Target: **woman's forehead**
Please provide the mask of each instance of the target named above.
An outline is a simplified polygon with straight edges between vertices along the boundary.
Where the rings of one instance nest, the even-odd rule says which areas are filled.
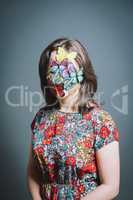
[[[50,60],[54,61],[55,59],[56,61],[56,51],[52,51],[50,55]],[[69,62],[72,62],[77,70],[79,69],[79,66],[75,59],[74,59]]]

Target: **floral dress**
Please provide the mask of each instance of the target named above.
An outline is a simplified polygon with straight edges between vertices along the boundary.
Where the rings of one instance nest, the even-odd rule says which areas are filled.
[[[104,146],[114,141],[119,141],[119,133],[116,124],[108,112],[100,108],[95,108],[89,112],[85,113],[81,113],[77,112],[73,113],[67,113],[54,108],[50,110],[45,111],[42,107],[35,115],[31,124],[32,134],[32,149],[34,160],[36,164],[38,170],[38,174],[40,174],[40,194],[43,200],[79,200],[90,192],[96,189],[96,188],[100,183],[100,179],[98,175],[98,172],[96,160],[96,152]]]

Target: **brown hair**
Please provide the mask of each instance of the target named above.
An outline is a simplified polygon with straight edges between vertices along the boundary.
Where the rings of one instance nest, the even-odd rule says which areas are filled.
[[[46,77],[49,61],[50,55],[53,50],[57,50],[58,47],[63,47],[67,52],[76,51],[77,53],[77,57],[75,58],[80,68],[81,66],[83,67],[84,77],[83,81],[80,83],[81,85],[79,93],[78,108],[79,112],[83,112],[87,111],[93,107],[88,103],[91,102],[97,104],[94,100],[93,98],[94,94],[97,90],[97,78],[94,71],[91,61],[85,48],[81,43],[81,42],[76,39],[75,40],[67,38],[59,38],[54,41],[47,46],[42,53],[40,57],[39,64],[39,70],[41,89],[43,94],[48,108],[50,104],[53,107],[59,108],[59,103],[56,96],[54,95],[52,91],[48,86]]]

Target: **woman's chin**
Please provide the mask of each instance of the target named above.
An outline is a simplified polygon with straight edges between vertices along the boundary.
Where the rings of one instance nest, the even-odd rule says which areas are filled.
[[[65,99],[69,94],[69,92],[67,91],[60,92],[56,91],[56,97],[59,99]]]

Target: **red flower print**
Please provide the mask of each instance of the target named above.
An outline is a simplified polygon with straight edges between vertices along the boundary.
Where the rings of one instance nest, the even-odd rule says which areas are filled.
[[[90,120],[91,120],[91,113],[83,113],[83,119]]]
[[[94,127],[98,124],[97,123],[96,121],[92,121],[92,127]]]
[[[81,169],[79,169],[79,177],[82,178],[84,176],[85,172]]]
[[[55,164],[53,163],[48,163],[48,167],[49,169],[53,169],[55,166]]]
[[[54,181],[56,177],[54,173],[50,173],[52,172],[50,171],[49,176],[50,180],[53,181]]]
[[[52,200],[57,200],[57,196],[58,188],[57,186],[51,185],[51,193],[53,196],[52,195]]]
[[[87,148],[91,148],[92,146],[92,142],[90,140],[86,140],[83,142],[85,147]]]
[[[68,165],[75,166],[76,162],[75,157],[71,156],[70,156],[68,157],[67,157],[66,161],[66,165]]]
[[[39,154],[43,155],[44,150],[43,147],[39,146],[38,146],[34,149],[35,153],[39,153]]]
[[[117,128],[114,128],[113,134],[115,139],[115,140],[119,141],[119,133]]]
[[[78,187],[78,191],[81,193],[82,193],[86,190],[85,189],[84,185],[79,185]]]
[[[109,136],[110,132],[109,128],[108,128],[104,126],[100,129],[100,136],[105,139],[105,138]]]
[[[64,125],[60,123],[56,124],[56,134],[60,134],[63,129],[63,127]]]
[[[54,192],[53,195],[53,200],[57,200],[57,193]]]
[[[52,137],[55,133],[55,126],[50,126],[45,130],[45,134],[46,138],[48,138]]]
[[[85,172],[93,173],[96,172],[96,165],[93,163],[89,163],[91,164],[86,164],[86,165],[82,167],[82,170]]]
[[[44,139],[42,142],[44,145],[49,144],[51,144],[51,138],[46,138],[48,139]]]
[[[44,129],[45,125],[46,124],[42,122],[42,123],[39,124],[39,128],[37,129],[41,130]]]
[[[51,185],[52,186],[51,189],[53,193],[56,193],[58,190],[57,186]]]
[[[58,123],[64,123],[65,119],[65,117],[63,116],[59,116],[58,121]]]

